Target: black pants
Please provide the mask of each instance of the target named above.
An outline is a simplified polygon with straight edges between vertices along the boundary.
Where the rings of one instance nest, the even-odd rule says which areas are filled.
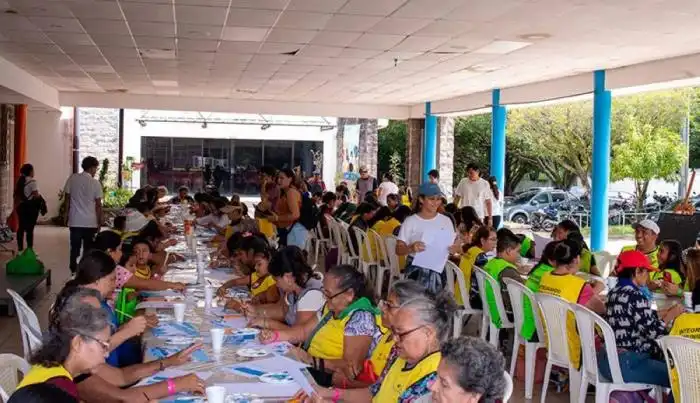
[[[17,211],[19,222],[17,233],[17,239],[18,251],[22,251],[24,248],[24,239],[26,235],[27,248],[33,248],[34,234],[34,230],[38,219],[39,211],[36,203],[28,202],[24,202],[17,207]]]
[[[500,215],[498,216],[492,216],[492,227],[495,229],[499,229],[502,217]]]
[[[84,253],[90,250],[93,246],[94,240],[99,229],[96,228],[70,227],[70,259],[69,266],[72,273],[75,273],[77,269],[77,260],[81,253],[81,246]]]

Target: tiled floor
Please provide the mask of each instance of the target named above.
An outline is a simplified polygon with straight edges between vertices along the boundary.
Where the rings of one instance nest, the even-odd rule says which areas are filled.
[[[27,301],[37,314],[41,324],[45,328],[49,309],[54,300],[56,295],[69,276],[69,271],[67,266],[68,254],[68,229],[48,226],[39,226],[36,231],[35,249],[48,268],[52,270],[53,287],[49,290],[42,284]],[[0,316],[0,353],[13,353],[22,356],[22,348],[19,336],[19,326],[16,317]],[[515,403],[524,402],[524,383],[516,381],[514,394],[510,401]],[[569,401],[568,394],[561,393],[557,394],[550,388],[546,401],[556,403]],[[540,402],[541,385],[535,385],[535,392],[532,402]],[[7,253],[0,257],[0,269],[4,270],[4,263],[8,258]],[[476,335],[476,328],[469,325],[468,334]],[[588,401],[594,401],[589,396]]]

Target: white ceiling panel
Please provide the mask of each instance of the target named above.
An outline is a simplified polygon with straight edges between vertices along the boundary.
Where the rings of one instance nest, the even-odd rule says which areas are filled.
[[[267,40],[271,42],[284,43],[296,43],[303,44],[308,43],[317,35],[318,31],[314,30],[299,30],[295,29],[273,28],[268,35]]]
[[[212,40],[202,40],[182,39],[178,39],[177,46],[179,50],[193,51],[204,52],[216,52],[218,45],[218,41]]]
[[[386,16],[391,14],[406,2],[406,0],[349,0],[345,6],[341,9],[340,13],[347,14],[369,15]]]
[[[72,14],[82,20],[89,19],[100,19],[119,20],[123,19],[122,11],[117,2],[112,0],[106,1],[78,0],[79,1],[65,0],[63,1],[72,12]]]
[[[90,19],[81,19],[81,24],[87,32],[91,34],[124,35],[129,35],[129,28],[123,20],[112,20]]]
[[[74,33],[53,33],[49,32],[48,36],[52,41],[58,45],[63,48],[67,46],[89,46],[93,44],[92,38],[88,34]]]
[[[175,35],[175,27],[174,23],[147,22],[137,21],[129,24],[132,34],[136,36],[172,37],[176,36]]]
[[[325,30],[319,32],[313,39],[310,44],[317,45],[323,45],[341,47],[345,47],[349,45],[360,37],[362,33],[356,32],[346,32],[332,31]]]
[[[314,57],[318,56],[323,57],[334,57],[339,55],[343,51],[342,47],[321,46],[315,45],[308,45],[303,48],[299,51],[298,55],[305,56],[310,56]]]
[[[128,21],[162,22],[172,22],[174,18],[173,8],[171,4],[156,4],[138,3],[122,2],[122,9]]]
[[[438,1],[430,0],[410,0],[392,15],[396,17],[409,18],[441,18],[447,15],[458,6],[469,2],[462,0],[442,0]],[[495,6],[491,3],[493,8],[499,8]]]
[[[223,24],[227,14],[227,7],[195,6],[176,6],[175,9],[176,19],[178,23],[193,24],[201,24],[218,25]]]
[[[214,26],[212,25],[184,24],[177,24],[177,34],[178,38],[198,39],[205,40],[216,40],[220,38],[222,33],[222,28],[226,28],[219,25]]]
[[[78,20],[74,18],[65,18],[43,17],[29,17],[30,22],[40,29],[45,32],[54,32],[77,33],[81,33],[85,31]]]
[[[449,37],[429,36],[409,36],[391,50],[397,51],[418,52],[426,52],[432,50],[445,43],[450,39]]]
[[[366,16],[348,15],[336,14],[326,23],[326,29],[334,31],[365,32],[374,26],[382,20],[382,17],[372,16]]]
[[[51,43],[51,41],[46,34],[38,30],[33,31],[4,31],[2,35],[5,41],[10,41],[20,43]]]
[[[295,29],[308,29],[319,30],[324,28],[331,17],[331,14],[327,14],[299,11],[285,11],[275,25],[280,28]]]
[[[284,10],[289,0],[235,0],[231,2],[231,6],[235,8],[253,8],[257,9],[280,10]]]
[[[370,34],[364,34],[350,45],[351,47],[361,49],[386,50],[393,48],[407,37],[400,35]]]
[[[325,13],[335,13],[345,4],[347,0],[290,0],[289,5],[287,9],[294,11],[309,11]]]
[[[434,21],[429,19],[402,18],[394,17],[389,17],[382,20],[368,31],[371,33],[386,34],[404,35],[404,36],[413,34]]]
[[[233,7],[229,13],[226,23],[229,26],[260,27],[271,27],[277,20],[281,11],[271,10],[239,9]]]

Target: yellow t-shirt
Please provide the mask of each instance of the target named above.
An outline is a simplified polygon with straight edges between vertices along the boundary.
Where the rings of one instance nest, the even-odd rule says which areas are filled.
[[[270,287],[276,286],[276,282],[273,276],[269,274],[261,278],[256,271],[251,274],[250,289],[253,297],[266,292]]]
[[[668,335],[675,336],[679,336],[689,338],[700,342],[700,313],[685,313],[680,315],[676,318]],[[678,371],[675,367],[673,360],[671,366],[670,377],[673,394],[679,401],[680,389]]]
[[[257,221],[259,231],[264,234],[268,238],[272,238],[276,235],[277,229],[275,225],[265,218],[258,218]]]
[[[459,267],[464,276],[467,294],[469,293],[471,288],[471,277],[474,264],[477,258],[483,251],[480,247],[472,246],[461,256]],[[465,303],[456,279],[455,280],[455,300],[460,305]]]
[[[427,377],[435,374],[441,359],[441,354],[439,351],[431,354],[424,358],[418,363],[410,369],[406,368],[407,362],[401,358],[396,359],[382,380],[377,394],[373,397],[372,402],[377,403],[398,402],[400,397],[404,393],[415,384]]]
[[[152,277],[152,273],[151,269],[149,265],[144,265],[146,266],[138,266],[134,275],[138,278],[146,280],[150,279]]]
[[[50,367],[46,367],[38,365],[33,365],[28,373],[24,377],[17,387],[17,389],[30,385],[43,383],[53,378],[62,377],[67,378],[73,382],[73,378],[69,372],[62,366]]]

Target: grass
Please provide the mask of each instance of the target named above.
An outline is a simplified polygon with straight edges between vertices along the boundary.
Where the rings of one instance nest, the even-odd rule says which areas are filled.
[[[608,229],[608,235],[611,237],[621,237],[634,236],[634,229],[629,225],[610,225]],[[586,227],[581,230],[583,236],[590,236],[590,227]]]

